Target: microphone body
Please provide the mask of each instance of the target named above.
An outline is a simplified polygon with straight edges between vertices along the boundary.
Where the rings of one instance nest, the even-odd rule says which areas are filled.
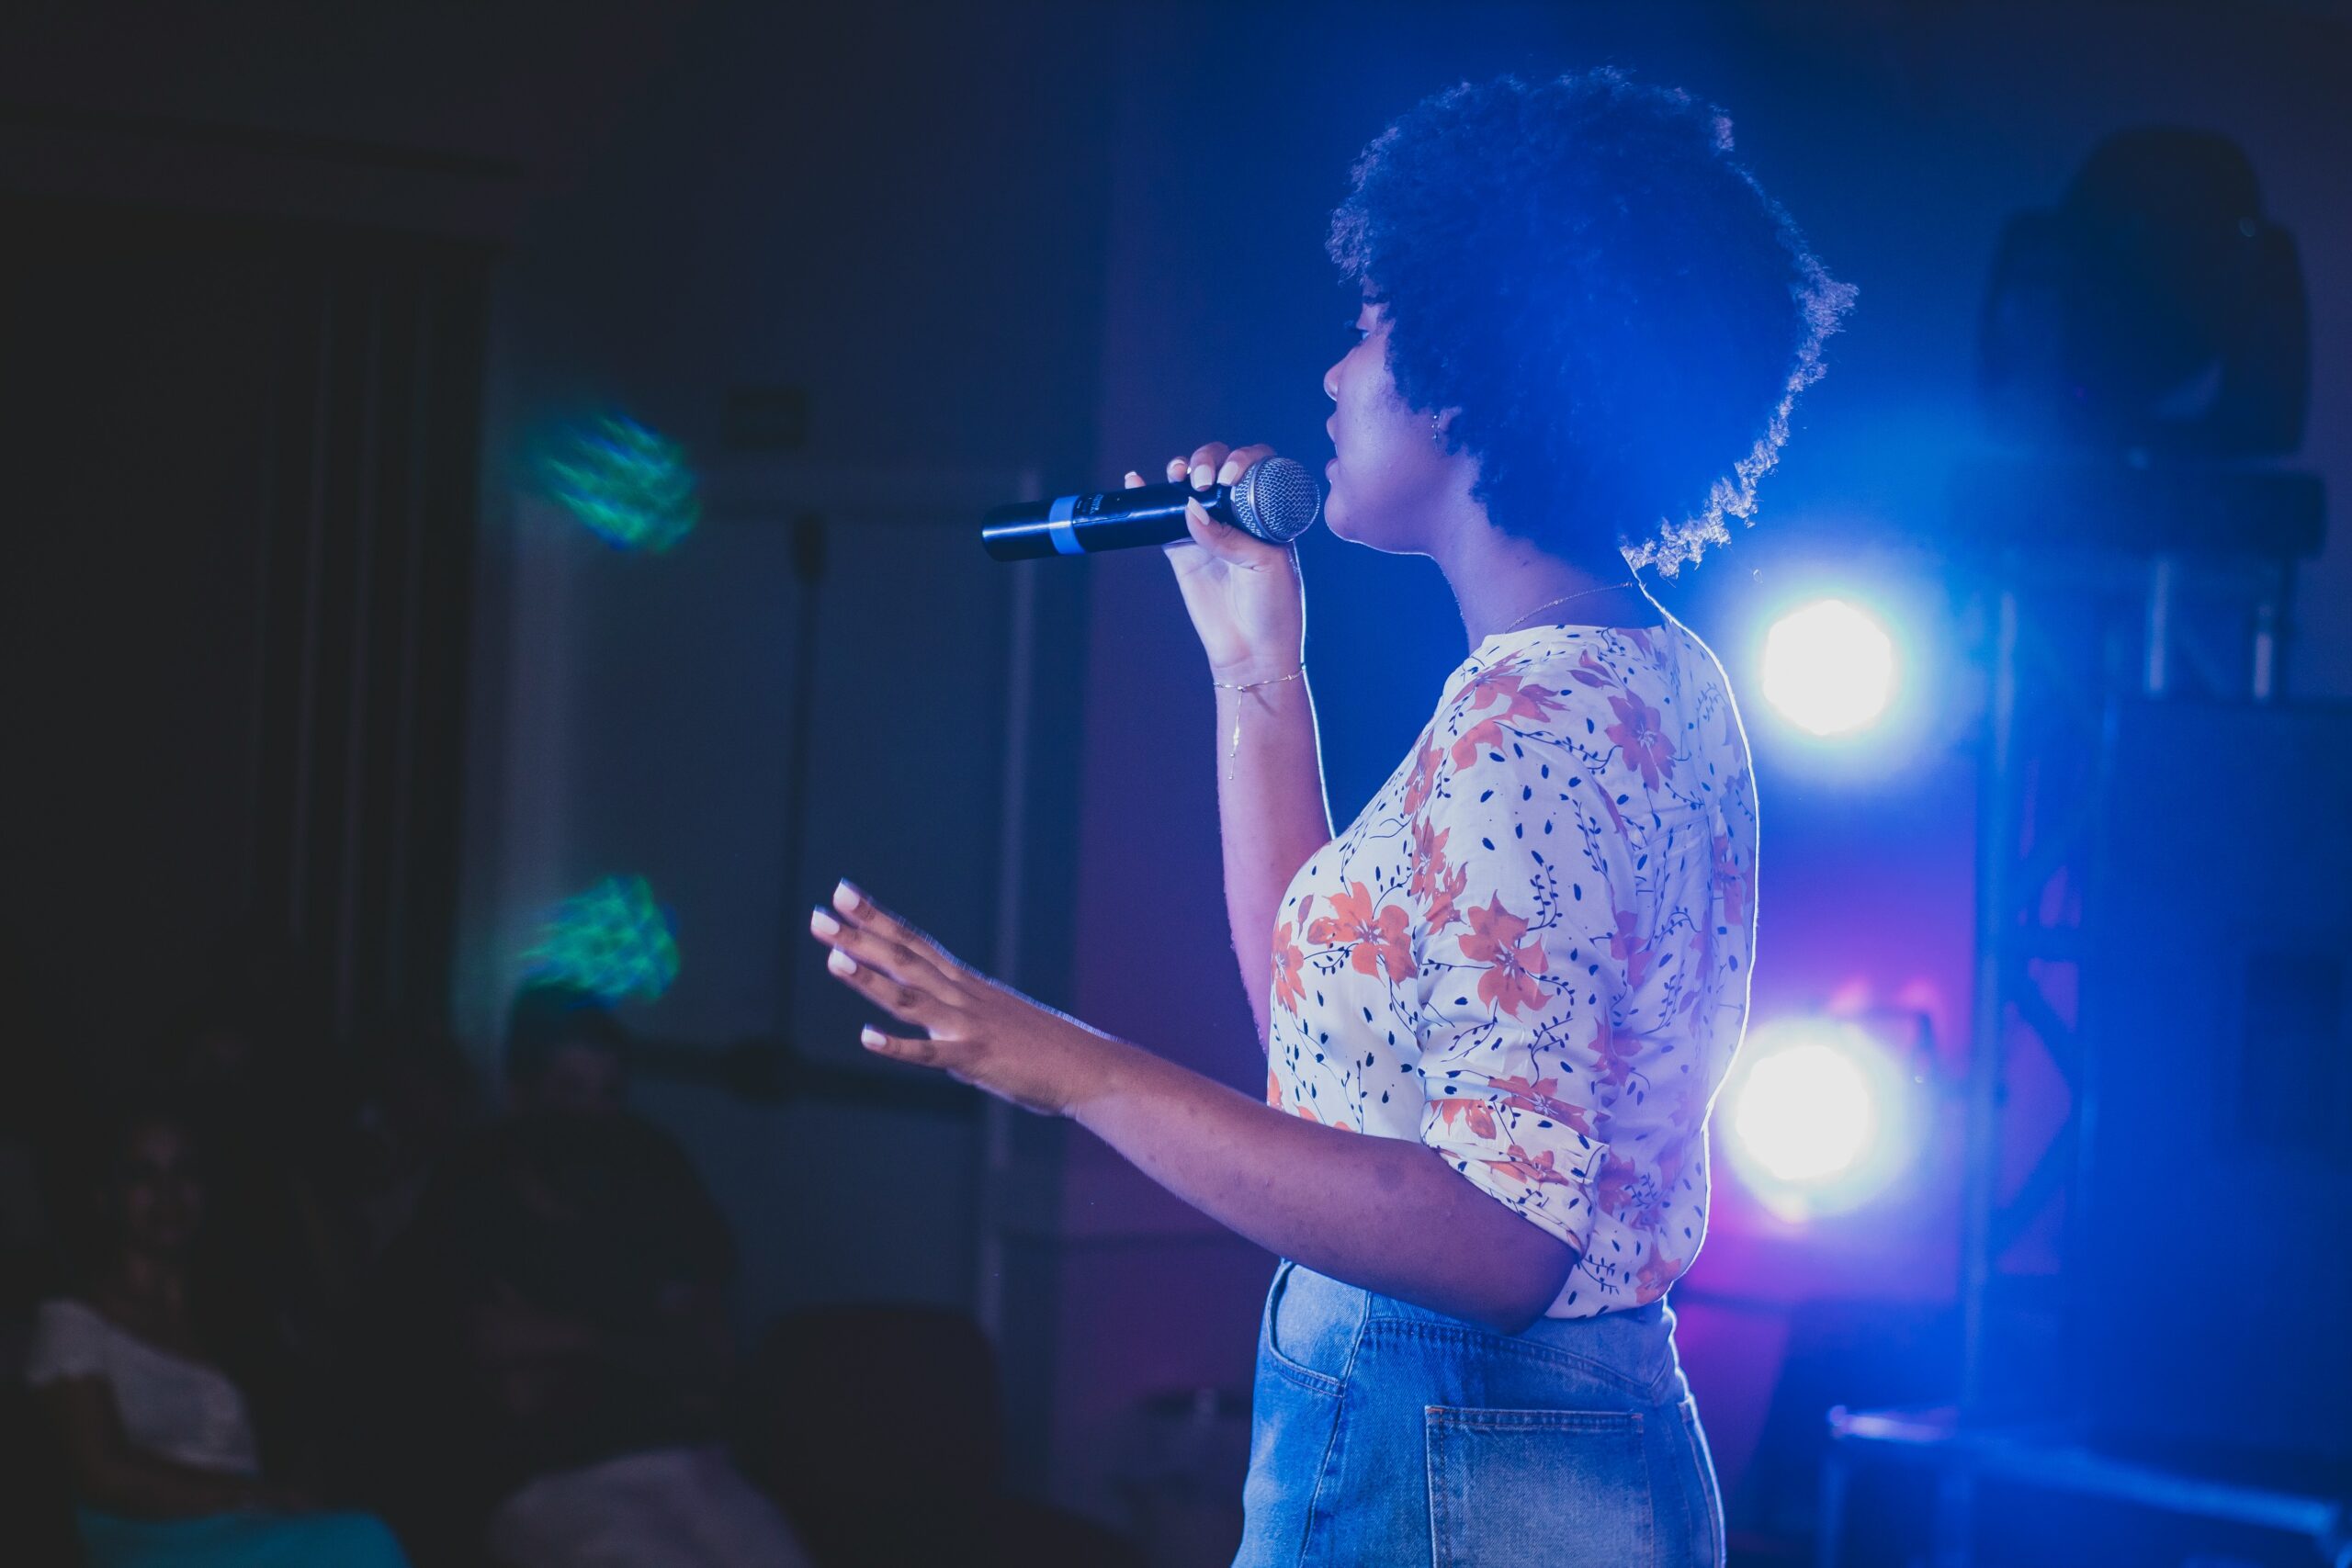
[[[1012,503],[989,510],[983,518],[982,543],[989,557],[1007,561],[1167,544],[1189,538],[1184,503],[1196,498],[1211,517],[1275,544],[1287,543],[1312,524],[1320,512],[1321,495],[1316,481],[1296,460],[1276,457],[1251,465],[1234,483],[1198,490],[1182,480],[1117,491]]]

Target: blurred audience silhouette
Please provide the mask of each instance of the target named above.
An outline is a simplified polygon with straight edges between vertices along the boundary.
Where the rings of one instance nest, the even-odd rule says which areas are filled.
[[[171,1102],[152,1099],[120,1105],[93,1133],[85,1147],[93,1160],[71,1290],[40,1303],[25,1359],[26,1377],[63,1454],[82,1551],[98,1568],[234,1568],[322,1563],[389,1566],[407,1561],[389,1529],[370,1514],[326,1511],[288,1374],[291,1369],[273,1315],[210,1239],[212,1204],[193,1118]]]
[[[469,1533],[476,1516],[497,1560],[519,1568],[565,1568],[571,1563],[798,1564],[807,1560],[782,1512],[736,1469],[722,1442],[735,1365],[728,1294],[737,1262],[729,1228],[688,1156],[672,1137],[627,1106],[627,1042],[616,1020],[594,995],[559,985],[526,987],[509,1014],[505,1113],[450,1155],[422,1194],[413,1224],[392,1249],[384,1297],[398,1314],[387,1336],[405,1349],[384,1359],[401,1372],[388,1398],[401,1401],[442,1464],[424,1492],[458,1533]]]
[[[445,1031],[384,1019],[336,1035],[300,952],[231,939],[216,949],[212,983],[173,1007],[177,1022],[150,1041],[111,1055],[54,1020],[21,1024],[0,1121],[0,1360],[21,1374],[0,1382],[0,1542],[6,1561],[108,1568],[261,1568],[304,1563],[434,1568],[885,1568],[899,1562],[1134,1564],[1142,1557],[1113,1532],[1004,1491],[993,1350],[967,1313],[887,1304],[803,1309],[773,1325],[756,1359],[737,1354],[734,1235],[685,1148],[630,1104],[631,1066],[645,1053],[600,997],[560,983],[526,985],[508,1010],[500,1107],[487,1114],[466,1054]],[[923,1509],[896,1506],[906,1466],[876,1462],[870,1443],[890,1431],[929,1474]]]

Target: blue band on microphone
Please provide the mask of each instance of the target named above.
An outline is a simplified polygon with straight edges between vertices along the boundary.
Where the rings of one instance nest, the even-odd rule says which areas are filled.
[[[1063,555],[1074,555],[1085,552],[1076,536],[1072,517],[1078,496],[1067,495],[1054,501],[1048,513],[1048,533],[1057,552]]]

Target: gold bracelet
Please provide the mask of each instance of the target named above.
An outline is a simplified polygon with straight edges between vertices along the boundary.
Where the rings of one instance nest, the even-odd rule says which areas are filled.
[[[1249,683],[1233,683],[1212,682],[1215,688],[1245,694],[1271,685],[1282,683],[1300,678],[1305,672],[1303,663],[1300,668],[1283,676]],[[1241,734],[1241,706],[1237,704],[1236,719],[1228,761],[1228,783],[1236,777],[1238,767],[1238,753]]]

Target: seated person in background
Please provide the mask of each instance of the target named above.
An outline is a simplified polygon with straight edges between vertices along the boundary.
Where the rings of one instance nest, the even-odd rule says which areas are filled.
[[[301,1495],[266,1477],[246,1393],[221,1366],[257,1325],[226,1323],[199,1261],[206,1194],[187,1122],[161,1105],[124,1110],[88,1152],[104,1163],[92,1200],[96,1233],[80,1292],[42,1303],[27,1356],[27,1378],[53,1423],[74,1479],[79,1535],[92,1568],[265,1568],[330,1563],[356,1568],[402,1568],[408,1560],[382,1522],[366,1514],[321,1512]]]
[[[736,1259],[727,1224],[685,1153],[665,1132],[626,1108],[625,1039],[611,1014],[593,995],[538,986],[518,996],[509,1021],[508,1114],[446,1163],[427,1190],[397,1259],[413,1349],[444,1374],[437,1416],[422,1420],[425,1429],[469,1437],[472,1451],[449,1460],[482,1486],[489,1542],[498,1561],[520,1568],[655,1563],[666,1568],[791,1568],[807,1561],[781,1513],[738,1472],[718,1441],[734,1368],[726,1298]]]

